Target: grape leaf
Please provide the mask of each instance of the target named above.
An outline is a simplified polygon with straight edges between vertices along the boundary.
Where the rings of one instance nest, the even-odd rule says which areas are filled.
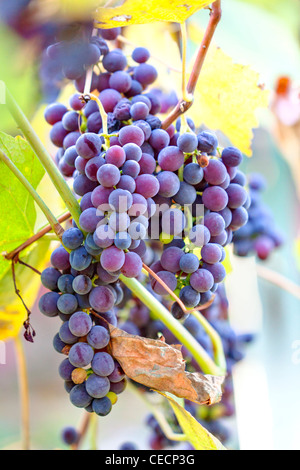
[[[124,331],[109,324],[111,336],[110,346],[112,355],[119,362],[127,376],[135,381],[153,389],[171,393],[177,397],[186,399],[200,404],[211,405],[219,402],[221,398],[222,394],[221,386],[225,377],[220,377],[208,375],[205,376],[199,373],[190,373],[185,370],[185,363],[181,351],[181,345],[168,345],[164,341],[151,339],[129,334]]]
[[[253,135],[253,128],[258,127],[258,120],[255,113],[258,107],[268,107],[269,92],[259,87],[259,74],[247,66],[237,64],[219,48],[211,47],[208,54],[195,91],[194,105],[190,108],[189,115],[199,125],[199,118],[209,129],[222,131],[236,147],[248,156],[252,156],[251,145]],[[194,42],[201,44],[202,34],[196,25],[191,24],[189,28],[189,35]]]
[[[169,395],[159,392],[158,392],[168,400],[177,418],[181,428],[183,432],[186,436],[188,440],[196,450],[216,451],[218,450],[225,451],[226,449],[219,440],[206,430],[197,420],[176,401]]]
[[[24,187],[2,161],[0,163],[0,253],[9,252],[24,242],[33,235],[36,218],[36,212],[34,200]],[[45,171],[29,145],[24,139],[18,136],[14,138],[0,131],[0,147],[26,177],[35,189],[44,175]],[[3,256],[0,256],[0,280],[10,268],[10,262],[6,260]]]
[[[144,24],[162,21],[182,23],[197,11],[209,5],[212,1],[202,0],[188,0],[184,2],[181,0],[163,0],[159,1],[155,0],[126,0],[122,6],[114,8],[98,8],[95,13],[94,17],[96,24],[99,28],[110,28],[135,24]]]

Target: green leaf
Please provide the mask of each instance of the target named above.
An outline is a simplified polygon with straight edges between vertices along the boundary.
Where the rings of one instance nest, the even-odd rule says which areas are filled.
[[[206,430],[196,419],[169,395],[160,392],[156,392],[164,396],[169,402],[177,418],[183,432],[188,440],[196,450],[221,450],[225,451],[226,449],[219,440]]]
[[[33,199],[24,187],[2,161],[0,164],[0,253],[9,252],[24,242],[34,234],[34,229],[36,218],[36,209]],[[44,175],[45,171],[29,145],[23,138],[19,137],[14,138],[0,131],[0,147],[26,177],[33,187],[36,188]],[[0,259],[0,280],[10,268],[10,263],[1,256]]]

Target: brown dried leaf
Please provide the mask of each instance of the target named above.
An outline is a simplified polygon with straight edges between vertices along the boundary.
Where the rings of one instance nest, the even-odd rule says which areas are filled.
[[[182,345],[173,345],[171,346],[160,340],[155,340],[128,334],[121,330],[109,324],[111,336],[111,353],[120,364],[128,377],[135,381],[155,390],[164,392],[168,392],[178,397],[186,399],[200,404],[211,405],[219,402],[222,395],[221,386],[225,377],[205,376],[199,373],[190,373],[185,371],[185,362],[182,356],[181,349]]]

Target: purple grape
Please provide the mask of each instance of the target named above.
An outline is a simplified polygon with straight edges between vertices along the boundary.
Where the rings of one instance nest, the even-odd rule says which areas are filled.
[[[187,308],[193,308],[197,306],[200,302],[201,298],[200,294],[190,286],[186,286],[180,291],[179,296],[180,300],[182,301]]]
[[[75,367],[70,363],[69,359],[64,359],[60,365],[59,368],[59,374],[61,378],[65,381],[71,381],[72,379],[72,372],[74,371]]]
[[[157,275],[173,292],[177,287],[177,281],[176,277],[172,272],[166,271],[158,271]],[[154,292],[159,295],[164,296],[168,296],[169,294],[166,290],[156,279],[152,279],[151,282],[151,286]]]
[[[135,253],[133,252],[129,252],[125,254],[125,261],[121,269],[122,274],[129,278],[134,278],[138,277],[141,273],[143,267],[141,258]]]
[[[77,337],[83,337],[85,336],[91,331],[92,327],[92,321],[90,317],[87,313],[83,312],[77,312],[73,315],[72,315],[69,321],[69,328],[72,334]]]
[[[93,411],[99,416],[106,416],[110,413],[112,408],[112,404],[108,397],[104,397],[99,399],[94,399],[92,405]]]
[[[177,142],[177,144],[180,150],[185,153],[193,153],[197,148],[198,144],[198,140],[196,135],[192,133],[185,133],[180,136]]]
[[[169,146],[160,151],[159,155],[158,156],[158,163],[160,166],[162,170],[173,171],[173,172],[178,170],[184,163],[184,155],[182,151],[177,147],[173,146]]]
[[[100,156],[89,159],[85,167],[85,173],[89,180],[96,182],[97,180],[97,173],[100,167],[105,164],[105,159]]]
[[[222,258],[222,250],[220,245],[213,243],[209,243],[202,248],[201,253],[201,254],[203,261],[209,264],[214,264],[220,262]]]
[[[206,269],[202,268],[191,274],[190,280],[190,284],[193,289],[200,293],[208,292],[213,286],[214,284],[214,278],[211,272]]]
[[[157,78],[158,75],[156,69],[152,66],[144,63],[137,66],[134,72],[134,79],[141,83],[144,86],[152,84]]]
[[[96,325],[95,327],[94,325],[88,335],[87,340],[90,345],[91,346],[96,349],[102,349],[106,347],[109,343],[110,339],[110,337],[109,333],[105,327]]]
[[[120,172],[118,168],[114,165],[110,164],[105,164],[99,168],[97,175],[98,181],[101,185],[107,188],[111,188],[117,184],[120,180]]]
[[[97,312],[102,313],[107,311],[114,307],[115,300],[113,294],[109,288],[105,286],[101,286],[93,288],[89,295],[89,301],[92,308]]]
[[[39,310],[46,316],[50,317],[54,317],[58,315],[59,311],[57,307],[57,303],[59,299],[60,295],[54,292],[48,292],[41,297],[39,301]]]
[[[79,219],[79,223],[82,230],[86,232],[94,232],[96,229],[98,225],[104,218],[104,213],[93,207],[94,208],[89,208],[82,212]]]
[[[114,361],[111,355],[105,352],[98,352],[100,353],[96,353],[94,357],[92,362],[92,366],[93,372],[97,375],[102,377],[106,377],[110,375],[114,370]]]
[[[198,270],[199,266],[199,260],[197,256],[195,254],[191,253],[185,253],[180,259],[179,264],[180,270],[184,272],[185,273],[192,273]]]
[[[123,127],[120,131],[119,136],[119,140],[122,146],[127,145],[125,144],[133,143],[139,146],[139,147],[143,144],[145,139],[143,131],[138,127],[136,126],[130,125]]]
[[[132,53],[132,59],[136,62],[140,64],[148,61],[150,57],[150,53],[147,48],[141,47],[136,47]]]
[[[113,112],[116,106],[122,99],[122,95],[116,90],[109,88],[104,90],[100,92],[99,98],[107,114],[108,113]]]
[[[196,163],[190,163],[184,167],[183,177],[184,179],[188,184],[195,185],[199,184],[203,179],[204,175],[203,169]]]
[[[123,251],[114,246],[111,246],[103,251],[100,261],[103,268],[110,272],[115,272],[120,270],[124,264],[125,260],[125,255]]]
[[[81,384],[73,387],[70,393],[70,400],[73,405],[79,408],[84,408],[88,407],[91,403],[92,401],[92,397],[87,393],[85,384]],[[80,343],[83,344],[85,343]]]
[[[204,216],[204,225],[209,229],[211,236],[215,236],[220,235],[221,232],[225,230],[225,222],[223,218],[220,214],[212,212]]]
[[[234,147],[228,147],[223,150],[222,155],[222,160],[224,164],[228,167],[235,167],[239,166],[242,162],[243,158],[241,151]]]
[[[51,255],[51,263],[53,267],[59,270],[68,270],[70,267],[69,254],[65,249],[63,246],[60,246],[54,250]]]
[[[83,158],[88,159],[95,157],[96,157],[100,154],[101,150],[102,144],[101,140],[98,135],[91,133],[88,133],[81,135],[77,141],[76,146],[76,150],[79,156]]]
[[[180,188],[180,181],[177,175],[172,172],[168,171],[161,171],[157,176],[160,186],[159,192],[158,194],[164,197],[171,197],[175,196],[178,192]]]
[[[132,105],[130,110],[131,118],[135,121],[143,120],[147,118],[149,114],[149,108],[145,103],[141,102],[137,102]]]
[[[224,164],[219,160],[215,159],[211,159],[208,166],[204,169],[204,175],[205,179],[209,184],[214,185],[219,185],[223,183],[226,177],[227,176],[228,176],[226,168]]]
[[[45,111],[44,116],[48,124],[53,125],[61,121],[64,115],[68,110],[67,109],[63,104],[59,103],[53,103],[48,106]]]
[[[111,164],[114,165],[119,168],[123,165],[126,159],[126,154],[123,148],[118,146],[111,146],[107,151],[105,155],[105,160],[107,164]]]
[[[209,187],[204,190],[203,193],[202,198],[203,202],[207,209],[217,212],[222,211],[227,206],[228,202],[228,196],[225,190],[217,186],[212,186],[214,187]]]
[[[71,348],[69,352],[69,360],[72,365],[77,368],[82,368],[87,366],[91,363],[94,356],[94,352],[91,346],[86,343],[82,342],[81,342],[74,344]]]
[[[58,270],[52,267],[47,267],[41,274],[41,281],[43,285],[43,286],[52,291],[56,291],[58,287],[57,282],[58,284],[58,281],[61,276],[61,272]]]

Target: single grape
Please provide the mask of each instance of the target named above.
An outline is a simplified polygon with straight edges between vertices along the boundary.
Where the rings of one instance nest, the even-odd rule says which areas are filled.
[[[114,361],[111,355],[105,352],[98,352],[100,353],[96,353],[93,359],[92,364],[92,368],[94,373],[99,376],[106,377],[110,375],[114,371],[114,367],[115,367]]]
[[[72,365],[76,368],[83,368],[89,365],[91,362],[94,356],[94,352],[91,346],[86,343],[82,342],[81,342],[74,344],[71,348],[69,352],[69,360]]]
[[[104,286],[100,286],[93,288],[89,295],[89,301],[92,308],[97,312],[105,312],[113,308],[115,301],[113,294],[108,287]]]
[[[44,270],[41,274],[41,281],[43,285],[43,286],[52,291],[56,291],[58,287],[58,281],[61,275],[61,272],[55,268],[49,267]]]
[[[101,377],[95,374],[91,374],[88,378],[85,384],[86,388],[87,391],[90,396],[97,399],[102,398],[106,396],[110,389],[110,383],[107,377]]]
[[[92,401],[92,397],[90,396],[86,390],[86,388],[85,384],[78,384],[80,385],[75,385],[72,389],[70,393],[70,400],[73,405],[79,408],[85,408],[90,405]]]
[[[99,416],[105,416],[109,414],[112,408],[112,404],[108,397],[104,397],[99,399],[94,399],[92,404],[93,408],[93,411]]]
[[[81,337],[85,336],[91,331],[92,327],[92,321],[89,315],[84,312],[77,312],[73,315],[72,315],[69,321],[69,328],[72,334],[77,337]]]

